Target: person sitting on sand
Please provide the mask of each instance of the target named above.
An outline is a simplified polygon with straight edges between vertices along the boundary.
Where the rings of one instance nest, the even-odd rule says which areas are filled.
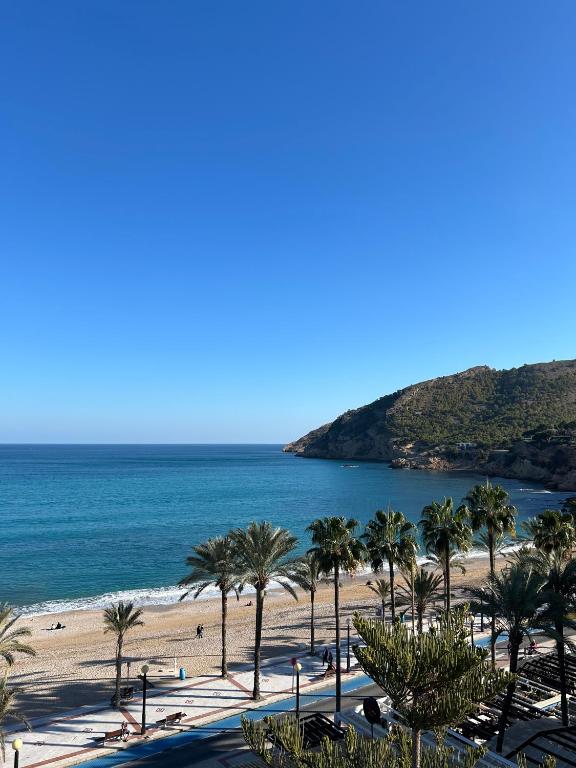
[[[126,742],[128,739],[129,735],[128,724],[124,720],[121,724],[121,733],[120,737],[122,741]]]
[[[246,607],[251,607],[253,605],[251,599],[246,605]]]
[[[58,630],[63,628],[63,626],[59,621],[56,625],[55,629],[57,629]]]
[[[55,630],[56,629],[56,625],[53,623],[52,623],[49,629],[51,630]]]

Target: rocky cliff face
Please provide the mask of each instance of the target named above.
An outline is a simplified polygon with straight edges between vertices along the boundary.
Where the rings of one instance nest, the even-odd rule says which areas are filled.
[[[547,483],[553,487],[570,490],[576,489],[576,361],[557,361],[498,372],[485,366],[473,368],[458,374],[422,382],[381,398],[366,406],[343,414],[333,422],[316,429],[283,449],[304,457],[390,461],[392,466],[438,470],[465,469]]]

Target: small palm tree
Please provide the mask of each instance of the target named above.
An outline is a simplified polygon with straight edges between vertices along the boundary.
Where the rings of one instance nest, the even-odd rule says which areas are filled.
[[[456,552],[464,552],[468,550],[471,544],[472,536],[467,508],[463,505],[455,509],[451,498],[445,498],[443,502],[433,502],[425,507],[419,524],[427,553],[435,554],[438,559],[443,558],[444,568],[445,605],[447,611],[451,609],[450,578],[451,573],[450,562],[451,556]]]
[[[523,522],[522,526],[524,530],[533,541],[536,548],[545,553],[556,552],[566,554],[571,550],[576,538],[576,534],[572,515],[560,511],[546,509],[536,517]]]
[[[372,568],[376,573],[381,569],[386,561],[388,567],[390,584],[392,620],[396,616],[395,593],[395,566],[399,566],[416,552],[416,542],[415,538],[416,528],[413,523],[407,521],[403,513],[388,507],[387,511],[380,510],[376,511],[374,519],[368,522],[364,536]]]
[[[360,539],[354,535],[359,521],[343,517],[333,516],[317,519],[307,528],[310,532],[313,546],[308,552],[318,559],[321,571],[327,575],[333,573],[334,587],[335,629],[336,639],[336,712],[341,712],[341,640],[340,617],[340,571],[354,571],[358,565],[365,560],[366,550]]]
[[[470,588],[469,593],[473,599],[472,610],[477,611],[480,604],[485,605],[489,614],[497,617],[499,626],[497,635],[503,631],[507,632],[510,645],[510,673],[516,673],[517,669],[519,650],[523,640],[530,630],[541,625],[539,614],[549,601],[549,594],[546,590],[546,578],[531,566],[512,565],[500,573],[490,576],[484,587]],[[505,730],[515,689],[516,677],[514,676],[508,684],[500,718],[497,743],[497,751],[502,752]]]
[[[386,620],[386,607],[389,601],[391,592],[390,584],[387,580],[382,578],[375,581],[375,584],[369,584],[368,588],[378,596],[381,601],[383,622]]]
[[[227,643],[226,639],[227,621],[227,602],[229,593],[234,592],[238,601],[241,587],[238,582],[238,566],[236,562],[236,552],[229,536],[224,537],[218,536],[194,547],[192,555],[188,556],[186,563],[193,571],[178,583],[182,586],[195,585],[194,594],[194,600],[210,585],[214,585],[221,591],[221,637],[222,641],[221,664],[221,677],[226,678],[228,674],[227,661]],[[189,594],[188,590],[180,599],[181,601]]]
[[[400,587],[399,603],[407,605],[414,601],[417,620],[417,630],[420,635],[423,631],[423,619],[425,614],[433,604],[443,596],[439,588],[443,580],[442,576],[427,571],[421,567],[417,570],[413,583],[413,590],[405,586]]]
[[[143,612],[141,608],[135,609],[133,603],[120,601],[117,605],[112,605],[104,610],[104,633],[112,633],[116,635],[116,651],[115,660],[116,674],[115,693],[112,700],[113,706],[118,707],[120,700],[120,689],[122,670],[122,658],[123,645],[126,633],[135,627],[145,624],[141,619]]]
[[[36,651],[30,646],[21,642],[21,638],[31,636],[31,629],[27,627],[15,627],[18,617],[14,615],[13,608],[5,603],[0,606],[0,657],[11,667],[14,663],[16,654],[22,654],[32,656],[36,656]]]
[[[275,528],[268,522],[252,522],[246,530],[238,529],[230,533],[230,538],[235,549],[241,581],[252,585],[256,592],[256,615],[253,699],[258,701],[261,697],[260,686],[260,672],[262,628],[265,592],[270,582],[276,581],[297,600],[297,594],[289,581],[296,581],[301,570],[301,560],[291,557],[299,541],[287,529]]]
[[[315,597],[321,578],[321,572],[319,563],[314,556],[308,554],[302,560],[302,564],[301,571],[298,575],[296,581],[300,587],[310,594],[310,655],[315,655]]]
[[[16,709],[16,700],[18,695],[22,692],[22,688],[12,687],[8,687],[8,677],[6,673],[0,680],[0,752],[3,761],[5,758],[5,740],[6,736],[3,727],[4,722],[12,720],[13,721],[21,722],[29,728],[28,720]]]

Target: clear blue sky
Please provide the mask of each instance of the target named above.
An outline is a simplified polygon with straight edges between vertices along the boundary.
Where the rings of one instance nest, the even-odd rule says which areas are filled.
[[[573,0],[373,1],[297,0],[81,0],[4,0],[0,13],[0,270],[0,442],[283,442],[343,412],[410,383],[485,363],[499,368],[575,356],[576,200],[576,4]]]

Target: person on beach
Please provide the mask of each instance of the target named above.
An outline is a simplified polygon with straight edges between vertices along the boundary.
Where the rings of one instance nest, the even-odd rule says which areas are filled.
[[[323,651],[322,658],[322,662],[324,667],[328,662],[328,655],[329,653],[327,648],[325,647]]]
[[[128,739],[129,735],[128,724],[124,720],[121,724],[121,735],[120,737],[122,741],[126,742]]]
[[[202,627],[199,623],[199,625],[197,625],[196,635],[196,639],[201,638],[202,636]]]
[[[331,651],[329,651],[328,654],[327,659],[328,663],[328,667],[333,667],[333,659],[334,659],[333,655]]]

